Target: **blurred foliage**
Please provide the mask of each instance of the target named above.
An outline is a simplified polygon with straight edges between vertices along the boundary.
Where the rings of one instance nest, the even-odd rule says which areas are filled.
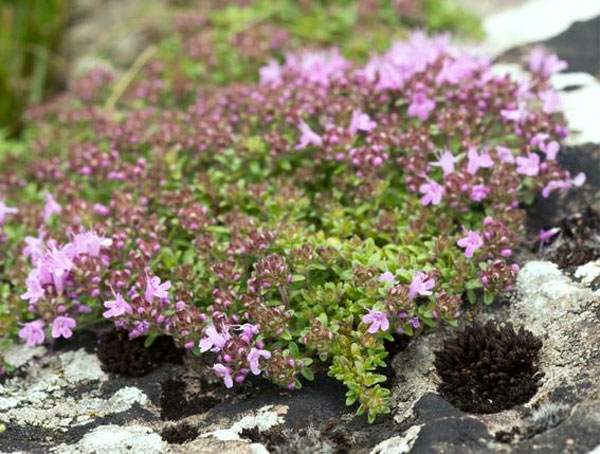
[[[27,106],[38,103],[44,98],[48,84],[53,76],[53,69],[59,65],[55,60],[55,53],[66,25],[70,0],[0,0],[0,128],[5,129],[8,135],[16,135],[21,127],[21,114]]]
[[[337,47],[345,58],[364,63],[372,54],[384,52],[394,40],[404,40],[410,30],[421,29],[430,32],[449,31],[459,38],[478,39],[483,35],[478,19],[452,0],[202,0],[175,3],[181,9],[178,14],[188,19],[188,24],[179,28],[160,44],[160,57],[164,62],[187,54],[184,76],[199,84],[226,84],[236,81],[256,80],[259,68],[267,63],[264,56],[280,61],[285,60],[285,54],[305,49]],[[279,45],[272,44],[282,32],[286,38]],[[273,45],[267,54],[256,50]],[[176,67],[178,62],[172,61],[169,67]],[[196,26],[192,25],[196,17]]]
[[[162,17],[184,13],[207,16],[209,27],[214,31],[212,52],[220,64],[228,60],[230,65],[217,65],[229,69],[230,74],[214,74],[213,79],[223,82],[244,76],[244,71],[254,69],[245,64],[246,57],[232,46],[233,37],[260,24],[274,25],[288,32],[293,43],[291,48],[338,46],[346,57],[360,60],[375,52],[380,52],[389,46],[390,40],[404,37],[408,28],[417,27],[432,31],[448,30],[463,36],[481,37],[478,18],[456,5],[455,0],[165,0],[160,9],[155,11],[156,5],[141,8],[135,20],[156,14]],[[8,137],[18,136],[22,127],[22,113],[27,107],[40,102],[63,87],[64,68],[69,64],[60,60],[57,51],[72,9],[72,0],[0,0],[0,130]],[[126,32],[135,25],[128,23]],[[99,35],[99,41],[107,38]],[[114,38],[120,39],[118,32]]]

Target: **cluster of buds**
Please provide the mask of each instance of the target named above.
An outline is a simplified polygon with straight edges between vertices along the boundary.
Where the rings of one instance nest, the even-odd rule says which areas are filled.
[[[265,376],[274,383],[292,390],[296,388],[297,377],[304,367],[304,362],[301,360],[295,359],[288,355],[283,354],[282,350],[278,349],[273,351],[268,367],[265,372]]]
[[[253,322],[259,325],[263,334],[267,336],[271,336],[276,337],[281,335],[288,327],[288,323],[292,316],[289,310],[283,307],[270,307],[265,304],[260,296],[256,294],[249,294],[239,297],[245,309],[244,318]]]
[[[309,348],[316,350],[321,358],[325,359],[328,355],[328,352],[336,336],[333,331],[325,327],[320,319],[316,318],[311,320],[309,329],[302,340]]]
[[[255,265],[255,269],[251,277],[248,281],[248,287],[250,291],[254,293],[270,289],[277,289],[281,292],[285,292],[285,287],[291,282],[292,276],[285,257],[277,254],[270,254],[259,260]]]
[[[265,231],[253,230],[246,235],[242,235],[237,232],[232,232],[231,245],[229,248],[230,254],[242,254],[249,255],[262,253],[268,249],[268,248],[274,240],[274,235],[270,232],[266,230]]]
[[[512,290],[520,267],[517,263],[509,264],[503,260],[497,259],[487,265],[487,268],[480,273],[481,282],[486,290],[494,294]]]
[[[507,258],[512,256],[513,252],[513,248],[517,245],[519,240],[517,234],[513,229],[509,229],[503,221],[489,217],[489,216],[484,219],[484,228],[482,233],[483,235],[486,247],[487,255],[491,257],[502,257]]]

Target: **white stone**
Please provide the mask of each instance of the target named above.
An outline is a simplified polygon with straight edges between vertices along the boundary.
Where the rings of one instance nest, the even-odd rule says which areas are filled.
[[[250,446],[251,453],[254,454],[270,454],[270,453],[265,447],[265,446],[259,443],[252,443]]]
[[[17,368],[23,366],[35,357],[39,357],[44,355],[46,353],[47,349],[41,346],[33,347],[28,347],[25,345],[21,344],[11,346],[7,351],[3,353],[4,358],[8,363]]]
[[[63,427],[69,427],[86,424],[92,421],[96,418],[118,413],[129,410],[135,403],[146,405],[149,401],[148,397],[138,388],[126,387],[121,389],[107,399],[85,395],[77,399],[62,395],[49,398],[51,405],[46,408],[41,408],[36,404],[31,404],[23,399],[18,407],[9,409],[3,416],[9,421],[14,421],[20,424],[25,424],[52,429]]]
[[[108,376],[102,371],[100,362],[96,355],[90,354],[81,349],[81,350],[67,352],[60,354],[65,379],[71,383],[78,383],[82,381],[87,381],[98,380],[103,381],[108,379]]]
[[[137,425],[122,427],[114,425],[107,425],[98,427],[84,436],[77,444],[69,446],[63,444],[51,451],[57,454],[86,454],[90,453],[99,454],[115,454],[119,453],[138,454],[162,454],[168,452],[167,444],[163,441],[159,435],[155,433],[149,428]]]
[[[258,410],[256,414],[244,416],[244,417],[232,425],[229,429],[225,429],[209,432],[201,435],[201,437],[213,437],[219,440],[224,441],[238,440],[241,439],[239,435],[244,429],[251,429],[255,428],[262,432],[282,423],[283,423],[283,419],[279,413],[275,411],[270,411],[273,405],[268,405]]]
[[[486,17],[483,21],[483,27],[486,34],[485,47],[494,53],[500,53],[515,47],[533,42],[542,41],[566,31],[573,22],[593,19],[600,14],[600,0],[578,0],[574,1],[558,0],[533,0],[516,7]]]
[[[62,430],[91,422],[96,418],[127,411],[135,404],[147,407],[150,403],[148,397],[137,387],[124,387],[107,397],[100,395],[99,388],[92,386],[89,391],[74,398],[71,394],[72,390],[86,384],[106,381],[108,377],[101,369],[96,356],[81,350],[60,353],[53,357],[43,358],[46,367],[33,367],[25,378],[16,377],[9,380],[0,389],[0,411],[5,422]]]
[[[569,126],[570,133],[566,140],[566,144],[574,145],[592,142],[596,143],[600,142],[600,83],[594,79],[587,85],[575,90],[567,92],[563,92],[561,95],[563,102],[563,110]]]
[[[377,445],[371,450],[370,454],[405,454],[410,452],[415,442],[418,438],[422,425],[413,425],[402,435],[393,437],[383,441]]]
[[[596,260],[583,265],[577,268],[574,274],[575,277],[581,279],[581,282],[586,285],[589,285],[596,279],[600,276],[600,260]]]
[[[559,73],[552,74],[550,81],[554,88],[558,90],[563,90],[568,87],[579,87],[586,86],[592,84],[597,83],[597,79],[593,76],[587,73],[581,72],[563,72]]]

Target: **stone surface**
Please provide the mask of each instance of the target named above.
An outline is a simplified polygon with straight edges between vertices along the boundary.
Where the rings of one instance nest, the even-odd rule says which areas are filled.
[[[256,413],[242,417],[239,421],[235,422],[230,428],[216,430],[199,435],[203,438],[210,437],[223,441],[241,440],[240,434],[245,430],[255,429],[261,432],[269,430],[273,427],[281,424],[284,420],[281,415],[287,413],[287,407],[280,407],[273,410],[271,405],[259,409]]]
[[[91,430],[107,421],[120,424],[142,414],[148,422],[156,418],[151,417],[155,408],[146,393],[137,387],[122,383],[109,382],[109,376],[102,371],[97,356],[82,349],[76,349],[50,354],[36,361],[21,366],[17,374],[0,385],[0,421],[6,425],[6,431],[0,435],[0,452],[8,452],[18,450],[43,452],[52,447],[68,441],[77,441]],[[20,345],[19,349],[27,349]]]
[[[536,232],[542,228],[547,228],[557,225],[561,219],[574,214],[584,212],[588,205],[600,212],[600,173],[596,170],[600,168],[600,145],[592,144],[564,147],[557,157],[560,164],[574,175],[580,172],[586,173],[586,183],[581,187],[570,190],[566,195],[560,196],[556,194],[546,199],[539,196],[532,206],[528,207],[529,216],[528,221],[532,230]]]
[[[51,451],[58,454],[86,454],[90,453],[99,454],[113,454],[126,452],[132,454],[163,454],[168,452],[167,445],[158,434],[146,427],[136,425],[125,427],[121,427],[114,425],[108,425],[99,427],[86,434],[77,444],[70,446],[61,445]]]
[[[574,23],[564,32],[545,41],[544,44],[558,54],[560,58],[564,60],[568,63],[570,72],[584,72],[596,76],[600,76],[600,16],[598,16],[586,21],[579,21]]]
[[[218,453],[263,454],[269,451],[260,440],[285,429],[334,424],[351,439],[351,453],[370,454],[437,453],[600,453],[600,292],[596,284],[600,275],[600,261],[592,261],[566,273],[550,262],[533,260],[524,266],[510,304],[496,305],[479,316],[522,325],[544,339],[539,362],[544,373],[538,393],[527,404],[495,414],[473,416],[456,409],[436,393],[438,380],[433,365],[434,351],[440,347],[445,332],[434,332],[415,340],[391,359],[392,415],[371,425],[344,405],[345,387],[322,374],[298,392],[283,390],[257,379],[231,392],[206,382],[192,361],[183,366],[165,366],[147,376],[134,379],[104,373],[91,349],[50,352],[43,348],[14,347],[6,356],[19,370],[0,386],[0,424],[7,428],[0,436],[0,452],[107,453]],[[600,70],[600,2],[596,0],[461,0],[460,4],[473,5],[484,18],[483,24],[488,36],[483,48],[501,53],[520,45],[519,52],[505,54],[494,70],[523,76],[519,66],[514,64],[531,44],[542,42],[567,59],[575,72],[557,75],[552,82],[562,93],[566,115],[574,134],[558,158],[573,174],[586,170],[588,184],[569,193],[565,199],[551,198],[531,207],[532,228],[549,227],[566,215],[582,211],[587,204],[600,208],[600,146],[584,142],[600,142],[600,84],[595,76]],[[136,12],[149,4],[138,0],[77,0],[71,40],[65,52],[95,53],[103,46],[94,41],[100,29],[120,26],[125,33],[111,36],[118,45],[105,52],[112,62],[126,66],[145,45],[145,27]],[[114,6],[98,16],[96,12],[104,3]],[[127,24],[136,24],[130,34]]]
[[[525,44],[546,40],[566,31],[573,22],[589,20],[600,15],[600,3],[596,0],[579,0],[575,1],[555,0],[530,0],[519,5],[487,16],[482,23],[486,35],[485,48],[493,53],[500,53]]]
[[[418,436],[422,426],[420,425],[413,425],[402,435],[393,437],[380,443],[372,450],[370,454],[403,454],[411,452],[413,446]]]

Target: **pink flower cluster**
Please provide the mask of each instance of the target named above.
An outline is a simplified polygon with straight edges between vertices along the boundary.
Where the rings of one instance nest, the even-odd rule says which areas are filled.
[[[400,284],[395,278],[393,273],[386,271],[379,276],[379,282],[393,285],[389,290],[389,294],[392,295],[394,302],[390,304],[389,313],[380,310],[370,309],[362,318],[362,322],[369,325],[367,332],[375,335],[378,331],[387,332],[393,324],[396,328],[396,333],[401,333],[405,330],[401,327],[407,322],[413,329],[419,329],[422,325],[418,316],[414,315],[410,318],[404,307],[408,308],[413,300],[420,297],[428,297],[432,295],[436,285],[435,279],[423,271],[419,271],[414,274],[411,280],[410,284]]]
[[[205,336],[200,341],[199,347],[201,352],[210,351],[217,354],[218,358],[213,367],[215,374],[222,378],[226,387],[231,388],[236,383],[244,381],[249,372],[258,376],[264,368],[260,364],[271,358],[271,352],[264,349],[264,342],[254,340],[259,331],[257,326],[249,324],[238,326],[221,325],[219,330],[213,325],[209,325],[204,331]],[[240,333],[236,335],[229,334],[234,329]]]
[[[108,266],[108,258],[101,255],[102,250],[111,246],[112,240],[99,236],[95,231],[86,231],[72,235],[72,240],[66,244],[60,246],[53,240],[44,241],[45,233],[41,231],[39,237],[27,237],[25,241],[27,245],[24,249],[23,254],[30,259],[34,266],[30,271],[26,280],[27,291],[20,297],[29,302],[29,311],[43,316],[43,318],[25,324],[19,335],[30,346],[42,343],[45,338],[43,330],[46,323],[52,323],[52,338],[64,337],[68,338],[72,336],[72,330],[76,324],[75,319],[68,315],[69,307],[64,301],[71,301],[71,310],[78,312],[87,312],[91,309],[77,301],[77,294],[72,292],[74,273],[78,267],[89,261],[96,261],[104,267]],[[70,298],[66,300],[59,297],[67,294]]]

